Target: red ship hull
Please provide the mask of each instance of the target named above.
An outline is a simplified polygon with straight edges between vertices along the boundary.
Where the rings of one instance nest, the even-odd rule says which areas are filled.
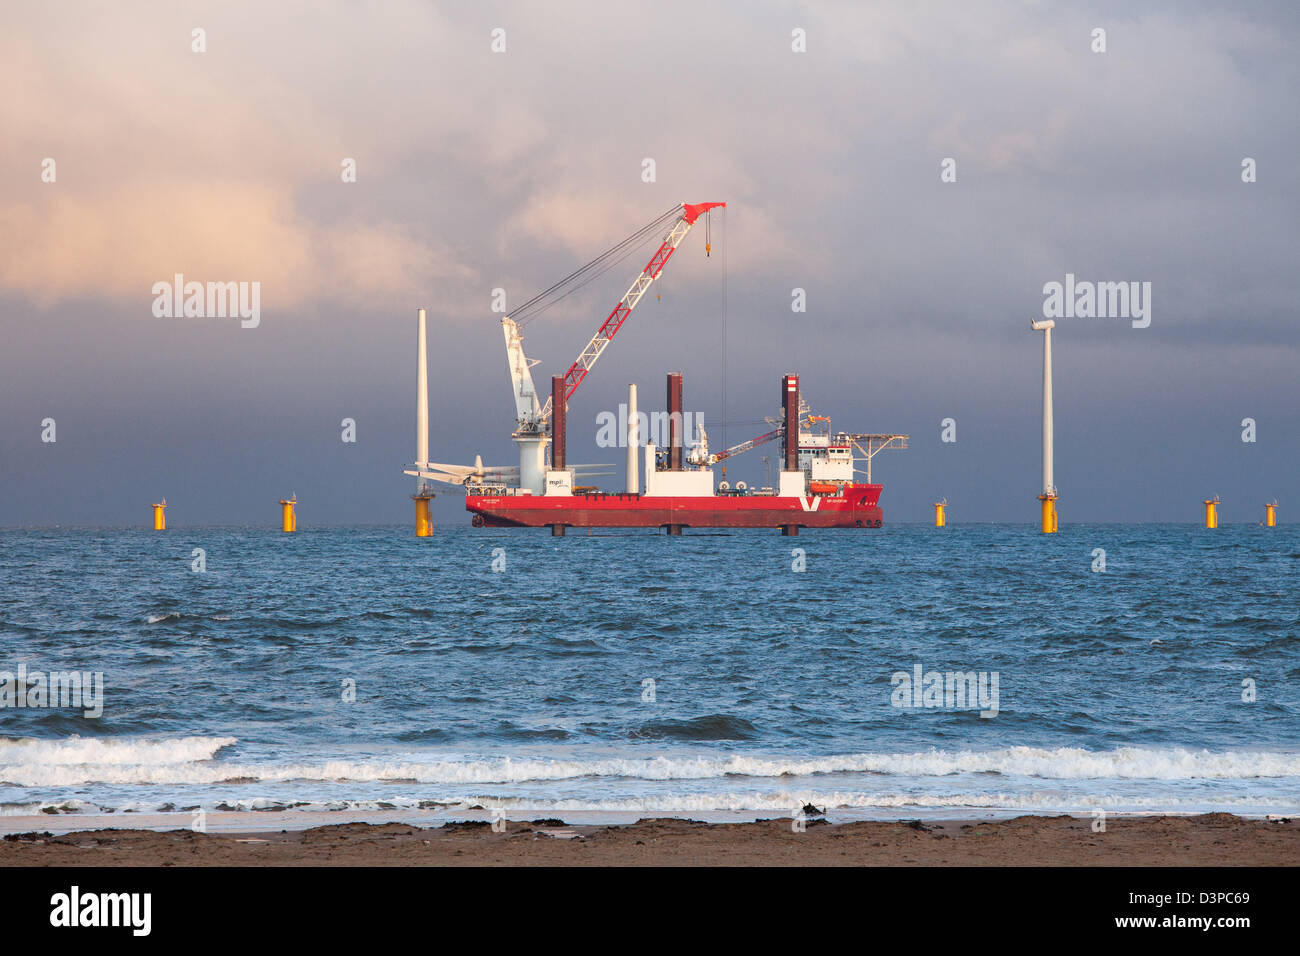
[[[798,497],[763,495],[665,496],[650,497],[621,493],[589,493],[570,496],[496,495],[466,495],[466,509],[474,514],[475,526],[504,527],[637,527],[780,528],[790,526],[814,528],[881,527],[883,515],[878,504],[882,485],[847,484],[839,494]]]

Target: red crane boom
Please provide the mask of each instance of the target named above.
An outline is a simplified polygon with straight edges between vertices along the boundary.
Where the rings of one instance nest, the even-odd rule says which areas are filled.
[[[564,375],[564,391],[566,404],[647,290],[660,275],[670,258],[700,217],[714,208],[725,207],[726,202],[708,202],[695,204],[681,204],[681,213],[654,254],[572,365]],[[541,422],[548,421],[552,411],[552,399],[548,398],[539,418]]]

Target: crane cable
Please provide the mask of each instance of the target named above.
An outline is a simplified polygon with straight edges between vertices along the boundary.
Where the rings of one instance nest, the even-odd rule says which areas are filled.
[[[643,227],[579,269],[559,281],[547,289],[531,298],[517,311],[521,312],[544,298],[607,260],[628,245],[644,240],[645,234],[652,231],[667,219],[677,214],[680,207],[673,207],[655,220]]]
[[[681,205],[676,205],[658,217],[577,270],[531,298],[511,313],[521,327],[535,317],[582,288],[611,268],[621,262],[661,231],[672,220],[681,215]],[[573,286],[561,295],[553,295],[567,286]]]
[[[573,294],[578,292],[613,268],[619,265],[631,255],[651,241],[661,241],[653,233],[643,238],[639,245],[629,247],[624,253],[613,259],[579,283],[570,288],[561,295],[532,309],[527,315],[524,321],[518,323],[521,328],[543,313]]]
[[[725,207],[723,207],[721,226],[723,230],[722,235],[722,311],[721,323],[722,327],[721,383],[722,401],[722,421],[721,434],[722,446],[726,449],[727,385],[727,309],[728,287],[727,254]],[[706,228],[706,237],[711,241],[711,223]],[[706,256],[710,243],[706,240]]]

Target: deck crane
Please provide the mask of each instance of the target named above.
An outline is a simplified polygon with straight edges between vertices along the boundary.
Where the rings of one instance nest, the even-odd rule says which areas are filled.
[[[666,228],[667,232],[654,254],[564,375],[564,392],[566,404],[649,288],[660,276],[669,260],[698,220],[715,208],[725,208],[724,201],[677,205],[571,275],[522,305],[512,314],[501,319],[516,406],[516,428],[512,436],[520,449],[519,486],[540,493],[545,479],[545,447],[549,439],[547,427],[552,414],[552,398],[548,397],[543,405],[539,401],[530,370],[538,362],[528,359],[523,350],[520,322],[581,287],[633,252],[657,231]]]
[[[779,427],[764,434],[708,456],[703,463],[708,466],[716,464],[729,458],[783,437],[784,427]]]
[[[706,447],[702,454],[696,456],[695,463],[708,467],[783,437],[784,433],[784,424],[763,434],[713,454],[709,454]],[[800,428],[806,423],[829,421],[827,417],[816,416],[809,417],[809,405],[801,399],[798,413]],[[769,417],[765,420],[770,424],[776,424],[777,420]]]
[[[837,432],[833,437],[837,443],[850,445],[861,454],[855,459],[866,462],[865,474],[867,483],[871,483],[871,467],[874,456],[885,448],[907,449],[910,436],[905,434],[885,433],[851,433]],[[706,444],[702,452],[691,459],[692,463],[704,467],[709,467],[741,453],[782,438],[785,429],[781,426],[754,438],[713,454],[708,453]],[[829,430],[830,417],[808,414],[808,406],[801,401],[799,413],[799,425],[801,433],[805,424],[810,426],[824,422]]]

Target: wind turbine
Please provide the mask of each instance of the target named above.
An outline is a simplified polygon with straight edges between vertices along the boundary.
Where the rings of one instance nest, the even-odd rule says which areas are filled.
[[[1044,332],[1043,371],[1042,452],[1042,492],[1038,497],[1041,503],[1041,521],[1043,533],[1056,533],[1058,529],[1055,503],[1058,497],[1054,483],[1053,468],[1053,406],[1051,344],[1051,332],[1055,324],[1052,319],[1031,322],[1031,330]]]
[[[416,419],[416,470],[428,469],[428,394],[426,328],[426,310],[420,307],[417,314],[417,396]],[[432,527],[430,502],[435,496],[424,477],[417,477],[415,494],[411,496],[416,506],[416,537],[432,537]]]

